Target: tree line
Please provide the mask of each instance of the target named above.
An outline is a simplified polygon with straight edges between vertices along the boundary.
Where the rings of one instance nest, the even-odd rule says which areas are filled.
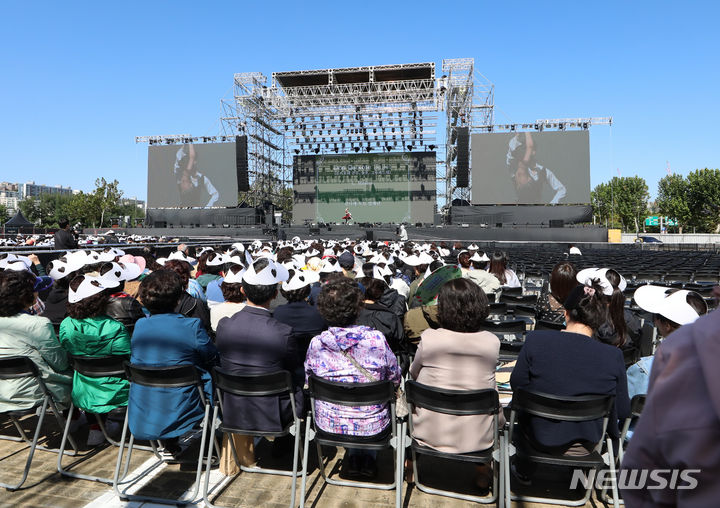
[[[64,194],[42,194],[38,196],[23,199],[18,206],[23,215],[37,226],[45,228],[57,228],[59,220],[66,218],[70,220],[71,224],[81,223],[83,227],[100,228],[110,226],[110,217],[122,217],[127,216],[131,218],[143,217],[144,213],[132,203],[122,205],[123,191],[119,189],[119,184],[117,180],[109,182],[102,178],[95,180],[95,189],[89,193],[81,192],[72,195]]]
[[[657,198],[653,204],[649,202],[648,186],[643,178],[637,176],[629,177],[614,177],[610,182],[598,184],[591,192],[591,203],[595,222],[626,231],[638,232],[647,229],[657,231],[658,227],[644,227],[644,218],[653,214],[677,220],[678,226],[668,227],[668,232],[681,232],[716,233],[720,231],[720,169],[697,169],[684,177],[677,174],[667,175],[658,182]]]

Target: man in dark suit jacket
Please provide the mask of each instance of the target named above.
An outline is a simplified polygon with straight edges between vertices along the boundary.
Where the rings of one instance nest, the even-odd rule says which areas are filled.
[[[232,316],[221,319],[216,331],[216,344],[220,354],[221,367],[229,373],[242,374],[270,373],[282,370],[289,371],[301,381],[295,384],[295,398],[298,415],[302,410],[302,379],[303,365],[298,355],[296,340],[293,336],[291,327],[274,319],[269,309],[271,301],[278,295],[277,283],[287,277],[287,270],[270,260],[262,258],[256,261],[243,275],[242,290],[247,299],[247,306]],[[276,431],[285,427],[292,419],[291,405],[288,397],[271,396],[263,397],[249,397],[225,395],[223,421],[225,425],[246,429]]]

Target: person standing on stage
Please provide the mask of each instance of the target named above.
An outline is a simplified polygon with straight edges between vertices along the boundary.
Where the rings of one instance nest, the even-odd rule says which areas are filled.
[[[345,209],[345,215],[341,218],[345,221],[344,222],[346,226],[351,219],[352,221],[352,216],[349,211],[349,207]]]

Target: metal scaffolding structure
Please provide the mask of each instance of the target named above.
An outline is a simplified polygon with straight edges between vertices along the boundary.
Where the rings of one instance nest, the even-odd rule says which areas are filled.
[[[454,198],[470,200],[471,186],[464,188],[456,187],[457,165],[457,129],[462,127],[470,129],[492,125],[494,112],[494,85],[481,75],[475,72],[473,58],[459,58],[457,59],[444,59],[442,63],[443,76],[440,80],[440,90],[444,97],[444,108],[446,115],[446,139],[444,160],[439,158],[437,181],[439,182],[438,195],[442,197],[442,208],[446,213]]]
[[[238,135],[247,135],[249,191],[240,195],[240,203],[267,208],[269,203],[284,210],[288,219],[292,207],[292,165],[294,155],[349,154],[363,152],[381,152],[435,151],[437,155],[437,209],[447,214],[454,198],[470,201],[472,181],[468,187],[457,188],[458,128],[466,128],[471,133],[524,130],[551,130],[586,129],[590,126],[612,124],[612,117],[546,119],[520,124],[494,124],[494,85],[475,69],[473,58],[442,59],[442,77],[436,78],[433,62],[344,68],[273,72],[270,81],[264,73],[255,72],[234,74],[233,98],[222,100],[221,135],[194,137],[187,134],[163,136],[137,136],[136,143],[162,144],[231,141]],[[444,125],[440,124],[439,114],[445,112]]]

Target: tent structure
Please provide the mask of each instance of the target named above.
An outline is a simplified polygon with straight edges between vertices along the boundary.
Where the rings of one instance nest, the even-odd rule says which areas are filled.
[[[22,215],[21,211],[18,211],[12,218],[5,223],[5,227],[33,227],[35,224],[28,220]]]

